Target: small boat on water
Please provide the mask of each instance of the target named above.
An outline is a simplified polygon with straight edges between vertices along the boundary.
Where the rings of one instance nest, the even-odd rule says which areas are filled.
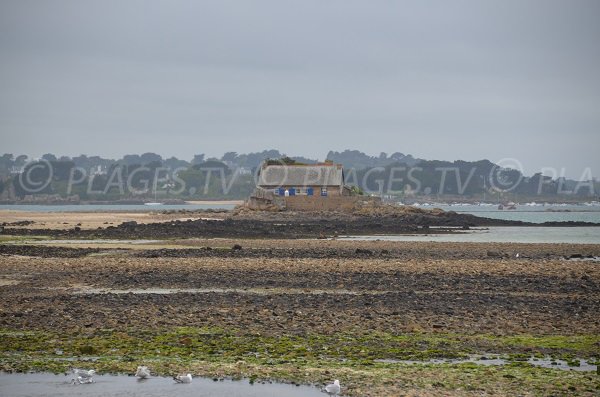
[[[498,210],[515,210],[517,209],[516,204],[511,202],[512,203],[504,204],[499,204],[498,206]]]
[[[155,189],[154,196],[155,201],[153,202],[148,202],[144,203],[144,205],[149,206],[157,206],[164,205],[163,203],[156,201],[157,199],[157,194]]]

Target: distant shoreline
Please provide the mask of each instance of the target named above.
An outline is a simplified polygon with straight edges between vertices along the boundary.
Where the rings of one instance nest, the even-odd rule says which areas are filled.
[[[196,201],[185,201],[185,204],[196,205],[209,205],[213,204],[230,205],[241,205],[245,202],[242,200],[200,200]]]
[[[145,205],[148,201],[109,201],[71,202],[66,201],[56,202],[45,202],[38,201],[34,202],[6,202],[0,203],[0,205],[9,206],[58,206],[75,206],[98,205],[112,205],[116,206],[123,205]],[[164,200],[160,202],[165,206],[172,205],[211,205],[215,204],[224,205],[242,205],[245,200],[168,200]]]

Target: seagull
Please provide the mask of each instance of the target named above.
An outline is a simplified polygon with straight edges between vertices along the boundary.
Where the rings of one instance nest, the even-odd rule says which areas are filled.
[[[333,384],[326,385],[324,390],[328,395],[332,396],[336,396],[340,393],[341,389],[340,382],[336,379]]]
[[[95,374],[95,370],[94,370],[73,369],[72,371],[75,376],[75,378],[71,380],[73,384],[81,384],[94,383],[93,377]]]
[[[150,372],[147,366],[138,366],[135,375],[137,377],[140,379],[145,379],[149,377],[150,377]]]
[[[187,375],[178,375],[173,377],[174,380],[178,383],[185,383],[187,384],[192,382],[192,375],[188,373]]]

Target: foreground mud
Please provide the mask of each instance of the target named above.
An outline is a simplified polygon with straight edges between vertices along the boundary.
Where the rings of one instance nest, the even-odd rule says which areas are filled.
[[[169,242],[169,246],[135,250],[72,249],[61,247],[0,245],[0,363],[5,370],[61,370],[72,363],[61,361],[64,356],[81,360],[98,357],[93,365],[102,371],[129,371],[150,358],[156,371],[166,374],[186,369],[208,376],[245,376],[315,383],[338,377],[347,386],[346,395],[365,396],[412,395],[598,395],[597,374],[533,367],[521,360],[529,356],[597,360],[600,356],[600,268],[595,261],[563,259],[573,256],[598,256],[600,249],[597,245],[490,244],[367,242],[345,242],[326,240],[271,240],[197,239]],[[386,362],[472,356],[501,355],[514,363],[507,367],[439,364],[416,366]]]
[[[95,257],[74,259],[2,258],[3,279],[11,281],[13,288],[1,288],[3,302],[13,302],[0,313],[0,326],[18,328],[27,325],[43,329],[55,327],[143,327],[187,325],[229,327],[234,326],[269,334],[281,329],[294,333],[351,331],[358,327],[387,332],[428,331],[460,332],[467,328],[473,333],[485,332],[499,335],[523,332],[574,334],[600,332],[600,276],[597,264],[551,262],[540,264],[524,261],[508,264],[490,260],[483,263],[475,260],[433,261],[424,265],[418,261],[344,260],[229,258],[173,259],[154,258],[149,259]],[[85,293],[87,288],[128,290],[149,288],[178,289],[207,289],[207,293],[135,294]],[[145,308],[129,315],[129,308]],[[251,289],[260,289],[265,293],[253,293]]]
[[[354,241],[314,239],[266,239],[198,238],[142,241],[142,243],[131,244],[137,240],[77,240],[19,239],[11,237],[0,245],[0,255],[20,255],[24,256],[68,258],[82,257],[94,254],[111,255],[119,253],[124,256],[146,258],[215,258],[324,259],[396,259],[411,260],[436,259],[521,260],[590,260],[600,257],[600,245],[590,244],[537,244],[491,243],[414,242],[376,240],[372,241]]]

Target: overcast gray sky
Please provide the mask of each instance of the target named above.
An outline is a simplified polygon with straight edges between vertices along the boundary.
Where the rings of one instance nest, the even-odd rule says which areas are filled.
[[[328,150],[358,149],[371,154],[399,151],[427,159],[463,160],[517,158],[530,174],[546,166],[565,167],[567,176],[579,178],[585,167],[591,167],[595,177],[600,171],[600,1],[563,0],[469,1],[316,0],[219,1],[46,1],[0,1],[0,152],[24,153],[35,156],[50,152],[60,155],[96,154],[109,157],[149,151],[189,159],[197,152],[220,157],[224,151],[246,152],[274,148],[286,153],[323,159]]]

